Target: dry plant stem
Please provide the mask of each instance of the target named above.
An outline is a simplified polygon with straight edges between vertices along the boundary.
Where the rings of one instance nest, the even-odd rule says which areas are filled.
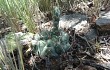
[[[16,70],[18,70],[18,69],[16,61],[14,54],[14,52],[12,50],[12,54],[15,65]]]
[[[90,48],[93,53],[93,49],[90,45],[86,38],[83,38],[83,37],[79,35],[79,37],[86,41],[86,42]]]

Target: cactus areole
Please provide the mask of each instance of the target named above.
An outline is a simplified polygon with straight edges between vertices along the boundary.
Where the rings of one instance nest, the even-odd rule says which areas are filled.
[[[53,10],[53,22],[54,28],[50,31],[46,30],[42,30],[42,31],[36,34],[35,34],[34,38],[37,42],[37,44],[32,45],[35,47],[33,49],[36,54],[37,55],[38,55],[43,58],[48,57],[46,56],[51,57],[57,57],[68,50],[71,46],[69,43],[69,35],[65,32],[59,29],[58,28],[59,19],[60,13],[59,15],[60,11],[59,8],[54,7],[56,8]]]

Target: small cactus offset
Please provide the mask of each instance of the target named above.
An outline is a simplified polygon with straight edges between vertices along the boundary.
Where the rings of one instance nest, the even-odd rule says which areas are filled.
[[[69,40],[69,35],[65,32],[61,30],[58,29],[59,18],[60,16],[60,11],[59,7],[55,7],[53,11],[53,23],[54,27],[51,31],[45,30],[43,30],[39,33],[35,34],[35,37],[34,38],[37,42],[37,44],[32,46],[34,46],[34,52],[38,55],[40,55],[40,57],[44,57],[43,58],[48,56],[51,57],[57,57],[68,50],[71,46],[70,47]]]

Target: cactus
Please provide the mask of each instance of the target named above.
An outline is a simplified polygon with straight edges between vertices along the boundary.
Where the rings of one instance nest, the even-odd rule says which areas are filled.
[[[43,30],[39,33],[35,34],[34,40],[35,39],[37,42],[35,46],[34,44],[34,51],[36,54],[37,55],[41,55],[39,56],[43,58],[47,56],[52,57],[57,57],[68,50],[71,46],[70,47],[69,40],[69,35],[65,32],[61,30],[58,29],[58,24],[60,15],[60,11],[58,7],[54,7],[56,8],[53,10],[53,19],[54,25],[53,23],[54,27],[51,31],[45,30]]]

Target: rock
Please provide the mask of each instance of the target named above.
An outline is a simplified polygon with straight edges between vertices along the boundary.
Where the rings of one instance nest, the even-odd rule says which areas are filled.
[[[108,62],[104,62],[100,63],[101,65],[105,67],[110,69],[110,61]]]
[[[60,16],[59,27],[61,29],[65,29],[63,28],[69,29],[70,28],[74,29],[75,28],[76,35],[77,34],[86,33],[88,30],[90,26],[88,22],[87,24],[87,16],[85,15],[80,14],[76,13],[74,14],[69,15],[65,15],[61,17]]]
[[[96,20],[96,25],[100,27],[97,29],[100,31],[106,31],[110,30],[110,11],[104,14],[99,18]]]

